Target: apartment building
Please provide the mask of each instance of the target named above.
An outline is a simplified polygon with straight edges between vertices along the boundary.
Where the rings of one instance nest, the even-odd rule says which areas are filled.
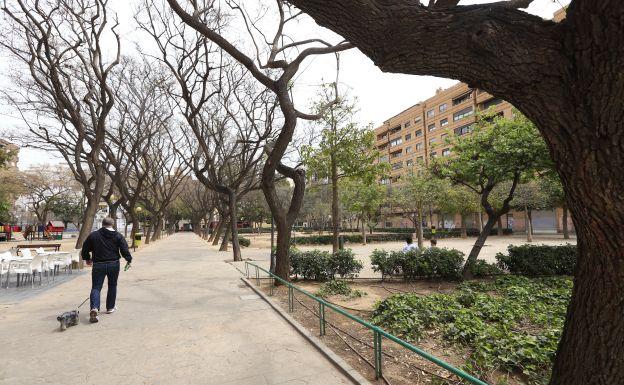
[[[381,181],[382,184],[391,185],[398,182],[401,176],[415,167],[421,165],[428,166],[432,158],[452,155],[452,147],[445,143],[447,137],[470,134],[476,121],[476,113],[492,108],[495,113],[505,117],[511,117],[513,105],[482,90],[469,88],[465,83],[458,83],[450,88],[437,90],[434,96],[418,103],[391,117],[375,130],[376,139],[375,144],[380,153],[379,162],[388,162],[391,166],[390,177]],[[533,227],[536,232],[560,232],[562,228],[562,210],[551,210],[537,211],[533,213]],[[523,212],[511,212],[501,222],[502,228],[509,228],[519,232],[525,231],[525,220]],[[382,223],[383,227],[411,227],[412,223],[390,208],[384,215]],[[433,224],[439,227],[459,227],[460,218],[451,216],[440,217],[434,213],[426,217],[428,226]],[[467,219],[467,227],[477,227],[478,221],[476,217]],[[570,220],[568,224],[570,229],[574,228]]]
[[[450,155],[453,149],[444,143],[446,138],[453,135],[465,135],[471,131],[476,120],[476,113],[492,107],[496,113],[506,117],[511,117],[512,105],[481,90],[472,89],[463,83],[459,83],[447,89],[438,89],[436,95],[411,107],[388,119],[379,127],[375,129],[376,139],[376,147],[381,153],[379,161],[391,163],[391,170],[390,179],[381,182],[385,184],[390,184],[397,181],[401,175],[419,163],[428,165],[431,158]]]

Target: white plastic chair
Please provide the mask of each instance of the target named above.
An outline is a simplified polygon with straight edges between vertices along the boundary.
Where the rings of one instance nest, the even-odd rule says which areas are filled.
[[[68,274],[70,269],[71,269],[72,257],[70,253],[64,253],[62,254],[53,254],[48,258],[52,258],[52,263],[54,267],[54,271],[56,272],[60,271],[61,267],[65,269]]]
[[[3,275],[7,275],[7,289],[8,287],[8,283],[9,263],[12,257],[12,254],[8,251],[6,252],[0,253],[0,285],[1,287],[2,277]]]
[[[42,272],[43,256],[40,255],[36,256],[30,261],[19,262],[15,264],[11,265],[11,271],[18,275],[18,282],[20,278],[19,275],[22,275],[21,279],[23,280],[26,277],[30,279],[31,283],[31,287],[34,287],[34,278],[37,273],[39,273],[40,279],[40,285],[42,278]]]

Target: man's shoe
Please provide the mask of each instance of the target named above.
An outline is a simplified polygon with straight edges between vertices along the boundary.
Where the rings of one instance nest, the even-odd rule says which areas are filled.
[[[97,323],[98,321],[98,310],[96,309],[92,309],[90,312],[90,317],[89,321],[92,323]]]
[[[116,308],[111,308],[113,309],[107,309],[106,312],[107,314],[111,314],[115,312],[116,310]]]

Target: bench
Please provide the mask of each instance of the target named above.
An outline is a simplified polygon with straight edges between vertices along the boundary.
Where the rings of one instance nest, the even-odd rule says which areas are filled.
[[[59,243],[46,243],[42,244],[26,244],[18,245],[15,247],[19,250],[20,249],[30,249],[43,248],[44,250],[49,249],[55,249],[53,250],[57,252],[61,249],[61,244]]]

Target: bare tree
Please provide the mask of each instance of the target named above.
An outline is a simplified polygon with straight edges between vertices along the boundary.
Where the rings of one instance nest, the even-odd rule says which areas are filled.
[[[232,58],[245,67],[256,80],[277,96],[283,118],[282,125],[275,140],[271,144],[266,146],[267,157],[262,170],[261,186],[273,215],[278,230],[276,264],[276,274],[285,279],[289,279],[289,269],[290,265],[288,251],[290,243],[291,229],[300,211],[305,190],[305,172],[300,168],[291,167],[281,162],[293,137],[298,119],[316,120],[321,114],[309,114],[301,112],[295,107],[291,92],[291,83],[305,59],[315,55],[332,54],[351,48],[351,44],[343,41],[337,44],[331,44],[321,39],[292,40],[284,30],[300,17],[300,12],[293,9],[282,0],[276,0],[275,5],[278,16],[272,38],[262,31],[260,17],[252,18],[246,8],[231,0],[224,0],[218,8],[212,2],[167,0],[172,10],[187,24],[218,46]],[[246,54],[242,44],[236,47],[237,41],[228,38],[221,26],[207,23],[204,15],[211,13],[224,16],[226,7],[230,10],[232,17],[236,15],[247,30],[253,54]],[[276,180],[278,173],[292,180],[294,185],[293,193],[289,202],[284,206],[277,195]]]
[[[120,39],[116,30],[117,22],[110,24],[106,0],[71,0],[53,1],[17,0],[9,2],[5,0],[2,7],[7,25],[0,40],[0,45],[6,49],[25,67],[26,71],[15,76],[16,89],[7,94],[12,102],[20,111],[29,125],[32,141],[38,142],[40,146],[60,152],[84,190],[87,204],[76,245],[79,249],[91,230],[98,203],[105,187],[106,171],[101,157],[108,117],[114,102],[114,94],[110,86],[110,73],[119,62],[120,48]],[[103,43],[108,38],[115,43],[109,56],[104,52]],[[29,118],[34,115],[40,123],[36,125],[31,124]]]
[[[131,236],[134,243],[139,224],[136,208],[145,188],[146,174],[150,168],[144,162],[148,157],[154,142],[153,138],[161,132],[172,122],[173,112],[166,107],[168,96],[165,91],[168,80],[158,63],[151,62],[146,59],[140,60],[128,57],[123,57],[121,64],[113,74],[115,92],[117,100],[111,116],[114,123],[107,133],[107,143],[103,150],[108,166],[107,173],[120,197],[115,204],[121,205],[132,223]]]
[[[63,170],[59,168],[49,168],[47,169],[33,169],[22,173],[20,177],[23,187],[25,202],[29,210],[34,213],[39,223],[45,226],[47,223],[48,216],[54,209],[56,204],[64,194],[71,190],[71,180]]]

